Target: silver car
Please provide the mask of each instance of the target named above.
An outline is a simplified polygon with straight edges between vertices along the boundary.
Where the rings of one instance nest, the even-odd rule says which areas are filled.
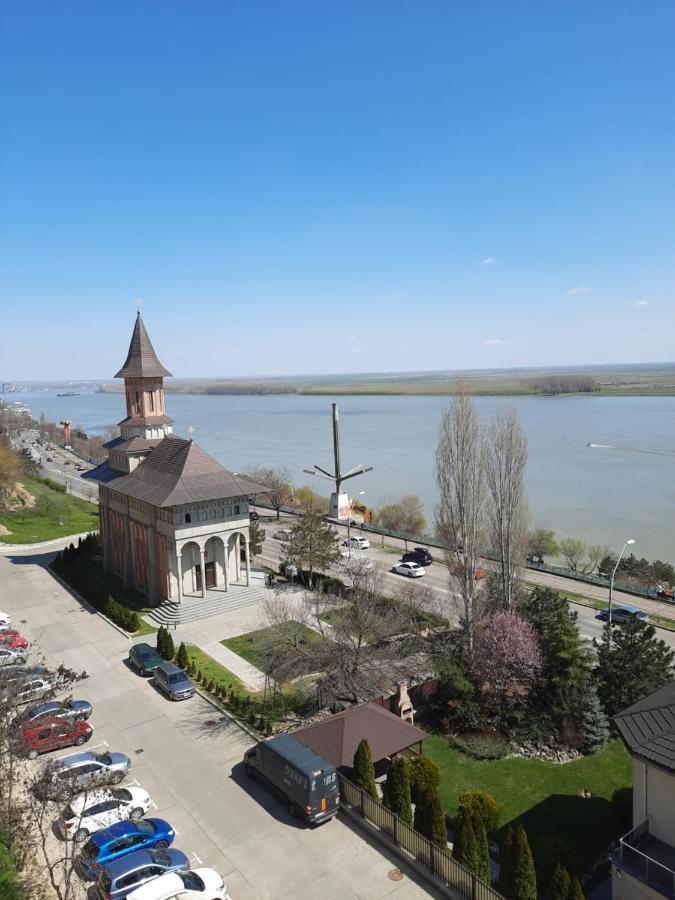
[[[97,753],[92,751],[74,753],[54,760],[47,765],[38,785],[38,794],[49,799],[66,799],[74,793],[99,785],[118,784],[126,777],[132,763],[126,755],[116,752]]]
[[[26,653],[25,649],[21,648],[12,649],[5,646],[0,646],[0,667],[20,665],[26,663]]]
[[[52,701],[35,706],[22,713],[21,718],[22,723],[31,723],[43,718],[48,717],[52,718],[56,717],[73,721],[84,721],[88,720],[92,712],[92,706],[88,701],[76,700],[70,700],[66,701]]]

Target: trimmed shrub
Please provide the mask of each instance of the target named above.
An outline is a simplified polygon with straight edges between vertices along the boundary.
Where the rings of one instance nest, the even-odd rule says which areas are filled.
[[[187,649],[185,643],[181,642],[178,652],[177,657],[177,665],[184,670],[188,669],[189,663]]]
[[[580,864],[578,855],[575,849],[562,839],[551,836],[546,836],[536,841],[532,850],[534,859],[537,882],[540,893],[547,894],[549,890],[549,886],[554,870],[558,864],[565,868],[572,876],[580,873]]]
[[[513,865],[512,900],[537,900],[537,888],[534,864],[526,833],[521,822],[516,827],[514,834]]]
[[[503,895],[508,898],[512,897],[513,888],[514,835],[512,827],[509,823],[502,832],[500,844],[499,859],[500,866],[497,887],[498,891]]]
[[[501,813],[500,807],[495,799],[487,792],[480,790],[476,790],[461,793],[458,798],[459,807],[463,806],[477,813],[482,820],[486,834],[496,830],[498,826]]]
[[[418,803],[416,805],[414,819],[414,829],[441,848],[447,848],[447,830],[445,818],[438,793],[434,788],[426,786],[421,791]]]
[[[161,654],[163,659],[172,662],[176,654],[174,642],[172,637],[168,629],[165,629],[164,648],[164,652]]]
[[[570,887],[570,877],[565,867],[558,863],[553,871],[549,884],[549,889],[547,893],[548,900],[567,900]]]
[[[452,743],[460,750],[467,755],[475,759],[482,760],[494,760],[503,758],[507,755],[509,748],[508,742],[503,737],[496,735],[489,735],[468,734],[464,735],[458,735],[451,738]]]
[[[407,764],[409,768],[409,774],[412,802],[416,804],[418,802],[421,791],[424,787],[430,787],[436,790],[440,783],[440,773],[435,763],[427,757],[421,755],[417,755],[407,760]]]
[[[374,770],[370,748],[367,740],[363,739],[358,746],[354,756],[352,774],[352,779],[356,785],[360,787],[375,799],[378,799]]]
[[[402,757],[394,760],[389,769],[383,787],[383,802],[386,807],[401,817],[408,825],[412,826],[413,822],[410,787],[409,768]]]
[[[585,896],[580,882],[578,878],[575,875],[571,880],[568,895],[568,900],[585,900]]]

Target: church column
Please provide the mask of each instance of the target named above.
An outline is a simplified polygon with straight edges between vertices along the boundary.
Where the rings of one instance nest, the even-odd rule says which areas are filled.
[[[249,541],[246,537],[244,538],[245,544],[245,558],[246,580],[246,584],[249,588],[251,584],[250,559],[249,546]]]
[[[124,586],[129,587],[133,585],[133,556],[131,526],[128,509],[124,517],[125,541],[124,568]]]
[[[224,576],[225,592],[229,592],[229,565],[230,557],[229,536],[224,542],[224,555],[225,559],[224,568]]]
[[[177,545],[176,550],[177,574],[178,582],[177,599],[180,604],[182,602],[183,592],[183,587],[182,580],[183,576],[182,567],[182,561],[181,550]]]
[[[237,582],[239,582],[241,577],[241,563],[240,540],[240,536],[237,532],[235,539],[235,577]]]
[[[200,547],[199,550],[200,556],[200,560],[201,588],[201,596],[204,598],[206,595],[205,570],[205,556],[204,549]]]

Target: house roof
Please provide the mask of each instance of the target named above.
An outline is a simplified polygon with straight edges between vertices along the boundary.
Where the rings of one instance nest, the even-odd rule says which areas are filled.
[[[375,703],[369,702],[354,707],[292,733],[293,737],[333,764],[337,768],[352,767],[355,752],[361,740],[367,739],[374,763],[396,754],[421,741],[427,736],[425,732]]]
[[[116,491],[158,507],[169,507],[196,502],[234,497],[242,497],[266,492],[268,488],[238,477],[222,466],[194,443],[174,435],[168,435],[158,443],[146,459],[130,473],[118,472],[105,463],[90,471],[86,476],[99,483],[108,484]]]
[[[157,357],[145,327],[139,311],[136,318],[127,357],[123,366],[114,377],[118,378],[137,377],[161,377],[172,375],[160,362]]]
[[[660,689],[615,716],[614,721],[630,753],[671,772],[675,774],[675,679]]]

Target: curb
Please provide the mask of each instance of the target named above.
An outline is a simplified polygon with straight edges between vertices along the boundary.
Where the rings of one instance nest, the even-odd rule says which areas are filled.
[[[51,576],[56,580],[84,607],[91,612],[97,615],[113,628],[128,639],[130,643],[134,643],[131,635],[95,608],[78,593],[75,589],[48,566],[46,568]]]
[[[52,544],[64,542],[68,544],[81,537],[84,538],[92,531],[84,532],[52,539],[49,541],[27,544],[13,544],[0,541],[0,552],[6,549],[11,550],[40,549],[51,546]]]
[[[195,684],[196,691],[206,702],[236,725],[257,743],[264,738],[254,732],[247,726],[235,717],[215,700],[200,686]]]

